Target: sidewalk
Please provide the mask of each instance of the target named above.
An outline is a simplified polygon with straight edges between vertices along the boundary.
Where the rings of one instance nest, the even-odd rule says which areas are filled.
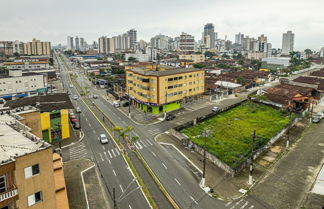
[[[87,209],[87,204],[84,188],[86,188],[87,195],[89,207],[91,209],[100,208],[104,208],[111,209],[110,205],[106,199],[105,190],[101,184],[96,172],[96,168],[94,167],[84,173],[84,183],[82,180],[81,172],[86,169],[92,166],[93,164],[91,161],[83,159],[79,160],[71,161],[64,163],[63,167],[65,175],[66,185],[70,208],[77,209]]]
[[[243,189],[248,191],[252,187],[248,183],[249,168],[246,168],[235,176],[234,178],[218,167],[209,161],[207,159],[206,168],[206,185],[214,190],[215,196],[218,196],[222,199],[229,200],[233,200],[238,198],[244,194],[238,190]],[[286,135],[283,135],[271,148],[255,160],[254,167],[253,175],[254,183],[256,184],[267,174],[268,170],[278,162],[282,156],[286,153],[285,144],[287,137]],[[196,166],[201,170],[203,169],[203,157],[197,153],[185,147],[177,138],[172,135],[168,133],[164,133],[156,137],[156,141],[166,143],[173,144],[177,148]],[[306,127],[304,123],[298,122],[295,126],[291,128],[291,132],[290,139],[291,143],[295,142],[301,135],[303,131]],[[192,165],[192,171],[197,177],[197,184],[200,181],[202,174],[196,169]],[[307,118],[304,122],[308,123]]]

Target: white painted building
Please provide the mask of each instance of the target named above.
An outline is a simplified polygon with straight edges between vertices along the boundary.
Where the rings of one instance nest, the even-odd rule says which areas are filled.
[[[46,90],[45,85],[44,77],[42,74],[28,73],[22,73],[22,70],[9,70],[9,75],[10,76],[0,77],[0,98],[4,98],[8,99],[14,97],[18,98],[19,97],[23,97],[28,96],[34,93],[43,92]]]
[[[137,61],[142,62],[149,62],[150,60],[150,56],[149,54],[137,53],[128,53],[126,54],[125,55],[125,60],[128,61],[130,57],[134,57]]]
[[[295,34],[291,31],[287,31],[287,33],[283,33],[282,44],[282,55],[289,55],[291,51],[292,53],[294,49],[294,36]]]
[[[288,57],[268,57],[266,58],[262,58],[262,61],[267,63],[268,64],[282,65],[286,67],[289,66],[290,62],[289,64],[290,58]]]
[[[324,47],[322,47],[319,54],[320,57],[324,57]]]
[[[4,61],[3,66],[10,70],[11,69],[15,69],[26,70],[31,71],[41,69],[49,69],[50,67],[48,62],[46,61],[35,61],[29,62],[20,61],[16,62],[5,62]]]

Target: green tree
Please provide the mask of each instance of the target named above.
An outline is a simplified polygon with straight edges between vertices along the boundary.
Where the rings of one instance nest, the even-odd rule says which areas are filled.
[[[211,58],[216,55],[214,52],[206,51],[204,54],[206,58]]]
[[[119,140],[123,129],[119,126],[115,126],[112,130],[117,132],[119,137]]]
[[[305,52],[307,59],[312,53],[313,55],[313,51],[310,49],[305,49],[304,52]]]
[[[193,64],[194,69],[195,68],[199,68],[200,69],[206,67],[206,65],[204,64],[198,63],[197,63]]]
[[[52,66],[54,65],[54,61],[52,57],[50,58],[49,59],[49,65]]]
[[[16,52],[13,54],[15,57],[19,57],[20,56],[18,52]]]
[[[137,62],[137,59],[134,57],[129,57],[128,60],[130,62]]]

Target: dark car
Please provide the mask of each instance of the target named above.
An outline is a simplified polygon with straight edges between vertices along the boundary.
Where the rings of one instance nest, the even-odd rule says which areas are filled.
[[[129,102],[125,102],[121,105],[124,107],[128,107],[129,106]]]
[[[166,120],[169,121],[170,121],[176,118],[176,116],[172,114],[168,114],[166,117]]]
[[[80,129],[81,127],[79,121],[74,122],[74,126],[73,124],[74,129]]]

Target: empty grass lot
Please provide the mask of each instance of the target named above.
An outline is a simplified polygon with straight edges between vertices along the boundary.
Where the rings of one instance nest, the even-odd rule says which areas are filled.
[[[221,160],[233,168],[240,164],[243,161],[251,155],[252,139],[253,131],[256,130],[255,149],[262,147],[264,145],[274,136],[289,123],[289,114],[280,110],[271,107],[266,105],[255,103],[247,102],[238,106],[196,125],[182,130],[181,132],[188,136],[191,141],[203,148],[204,140],[200,135],[205,128],[211,131],[210,137],[207,138],[207,151],[214,155]]]

